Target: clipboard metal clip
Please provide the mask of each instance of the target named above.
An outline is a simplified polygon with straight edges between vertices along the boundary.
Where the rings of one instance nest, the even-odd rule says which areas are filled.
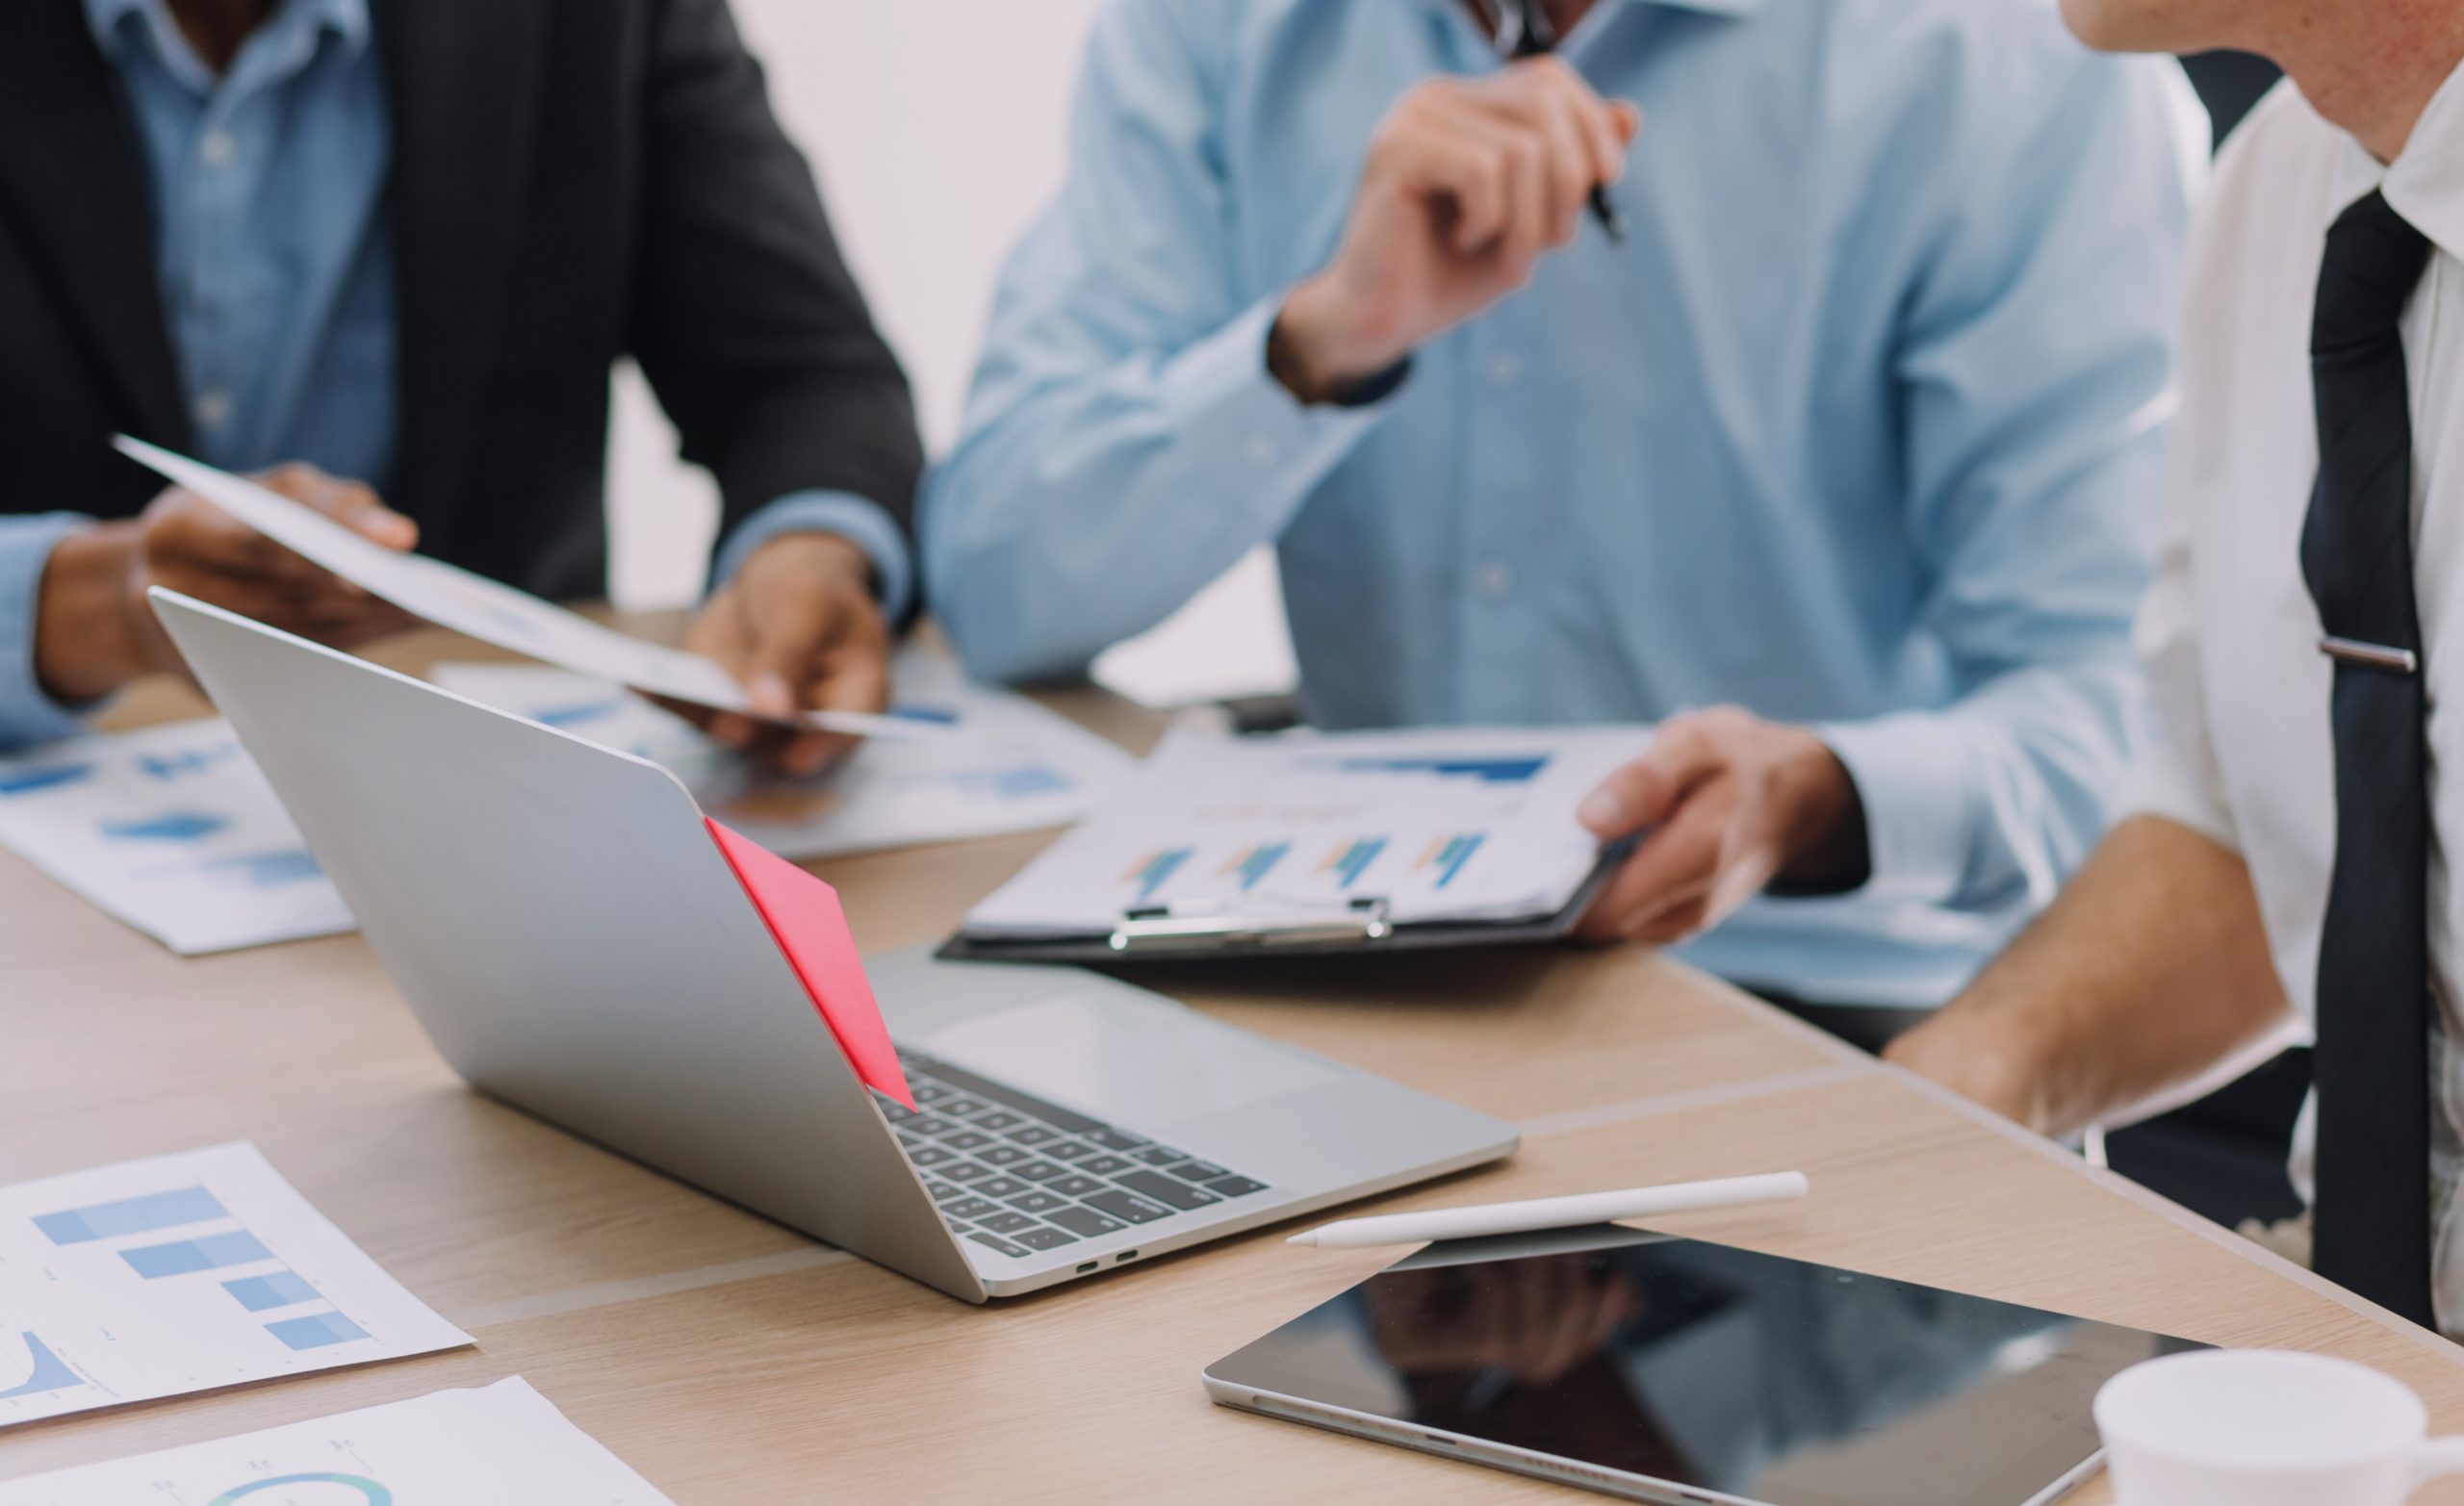
[[[1128,910],[1107,939],[1113,953],[1203,952],[1237,948],[1382,941],[1394,932],[1387,900],[1361,898],[1340,906],[1230,909],[1219,906],[1159,907]]]

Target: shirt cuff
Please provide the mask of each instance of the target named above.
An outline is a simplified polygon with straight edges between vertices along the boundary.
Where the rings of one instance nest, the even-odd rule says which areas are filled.
[[[753,514],[732,532],[715,557],[711,576],[713,589],[730,581],[757,549],[783,535],[800,532],[834,533],[854,542],[870,559],[883,613],[893,624],[903,621],[913,597],[914,575],[911,554],[902,532],[886,508],[872,500],[845,492],[808,491],[784,496]]]
[[[52,552],[64,537],[92,524],[92,519],[73,514],[46,514],[0,522],[0,748],[66,737],[83,730],[75,711],[53,701],[42,689],[36,671],[35,641],[40,582]]]
[[[1848,771],[1864,808],[1870,857],[1870,878],[1861,894],[1937,905],[1951,904],[1964,882],[1973,830],[1972,796],[1976,781],[1966,745],[1933,716],[1900,716],[1812,727]]]
[[[1195,468],[1226,477],[1274,478],[1295,492],[1295,504],[1382,418],[1409,375],[1409,362],[1380,373],[1344,402],[1305,405],[1268,371],[1268,338],[1286,299],[1280,293],[1259,301],[1215,333],[1173,356],[1162,370],[1161,401],[1175,433],[1202,448],[1209,441],[1226,450],[1219,469],[1208,464]]]
[[[2243,850],[2231,811],[2211,785],[2185,764],[2169,746],[2160,740],[2151,743],[2135,761],[2127,777],[2115,823],[2137,816],[2156,816],[2203,835],[2234,854]]]

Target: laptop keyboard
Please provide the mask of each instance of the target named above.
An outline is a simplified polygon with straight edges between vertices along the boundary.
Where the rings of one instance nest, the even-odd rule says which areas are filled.
[[[918,1107],[914,1112],[882,1098],[879,1104],[953,1233],[1004,1255],[1022,1258],[1270,1190],[1266,1184],[902,1048],[898,1055]]]

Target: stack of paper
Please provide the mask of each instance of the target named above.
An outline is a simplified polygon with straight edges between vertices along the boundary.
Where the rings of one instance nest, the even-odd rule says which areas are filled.
[[[352,931],[355,922],[228,724],[214,719],[72,740],[0,762],[0,842],[76,893],[186,956]]]
[[[242,1143],[135,1161],[0,1188],[0,1426],[127,1403],[456,1347],[472,1340],[407,1292],[290,1187],[252,1146]]]
[[[707,813],[782,856],[806,859],[1059,827],[1077,820],[1092,807],[1097,793],[1125,777],[1135,761],[1112,744],[1021,697],[970,684],[945,656],[911,651],[896,664],[897,718],[944,728],[949,735],[925,742],[864,743],[825,774],[801,781],[766,775],[679,719],[603,680],[535,666],[460,664],[438,667],[434,680],[456,693],[661,764],[683,779]]]
[[[1574,817],[1581,798],[1649,742],[1648,729],[1627,727],[1578,729],[1444,729],[1225,740],[1184,734],[1168,740],[1101,812],[1065,836],[967,917],[969,936],[1028,938],[1100,933],[1131,912],[1273,911],[1384,900],[1393,922],[1505,921],[1553,914],[1567,906],[1600,861],[1600,843]]]
[[[454,1391],[214,1442],[0,1484],[0,1506],[670,1506],[667,1498],[568,1419],[518,1376],[480,1390]]]

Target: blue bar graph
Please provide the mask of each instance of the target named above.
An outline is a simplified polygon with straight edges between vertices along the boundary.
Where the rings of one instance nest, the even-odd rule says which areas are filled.
[[[1194,849],[1182,847],[1159,851],[1130,870],[1123,878],[1140,885],[1139,900],[1142,903],[1150,900],[1194,854]]]
[[[261,1276],[243,1278],[222,1283],[223,1287],[244,1307],[252,1313],[321,1299],[321,1295],[312,1285],[293,1271],[283,1270]]]
[[[139,766],[150,777],[159,780],[171,780],[188,774],[201,773],[239,755],[241,746],[235,742],[162,754],[148,754],[139,757]]]
[[[961,723],[962,715],[958,710],[944,706],[914,702],[899,702],[891,706],[887,714],[896,718],[929,725],[955,726]]]
[[[292,849],[209,860],[201,865],[203,870],[247,887],[262,889],[322,878],[322,871],[312,854],[303,849]]]
[[[21,1338],[33,1361],[30,1378],[22,1384],[0,1391],[0,1401],[67,1390],[84,1384],[83,1380],[52,1352],[34,1332],[22,1332]]]
[[[169,1243],[123,1250],[120,1256],[140,1277],[151,1280],[271,1259],[271,1253],[254,1235],[240,1231]]]
[[[176,810],[156,816],[133,821],[107,820],[100,823],[100,832],[106,840],[190,843],[199,842],[226,829],[230,824],[228,818],[208,812],[192,810]]]
[[[1362,875],[1385,850],[1387,844],[1385,838],[1371,838],[1353,842],[1333,863],[1332,868],[1341,885],[1348,889],[1357,884]]]
[[[1345,773],[1423,773],[1443,777],[1470,779],[1486,784],[1527,783],[1537,777],[1551,761],[1547,754],[1487,757],[1354,757],[1336,760],[1335,767]]]
[[[339,1312],[285,1319],[268,1324],[268,1330],[294,1351],[300,1351],[366,1339],[368,1333]]]
[[[80,781],[91,776],[93,769],[89,763],[34,767],[0,774],[0,797],[23,795]]]
[[[228,1216],[226,1210],[209,1190],[199,1185],[153,1193],[86,1208],[37,1216],[33,1222],[57,1246],[179,1227]]]
[[[1440,871],[1436,885],[1440,889],[1450,885],[1483,843],[1485,834],[1470,833],[1456,836],[1447,843],[1435,859]]]
[[[1242,892],[1249,892],[1273,870],[1290,850],[1288,841],[1269,844],[1261,844],[1250,849],[1226,869],[1226,873],[1238,873]]]

